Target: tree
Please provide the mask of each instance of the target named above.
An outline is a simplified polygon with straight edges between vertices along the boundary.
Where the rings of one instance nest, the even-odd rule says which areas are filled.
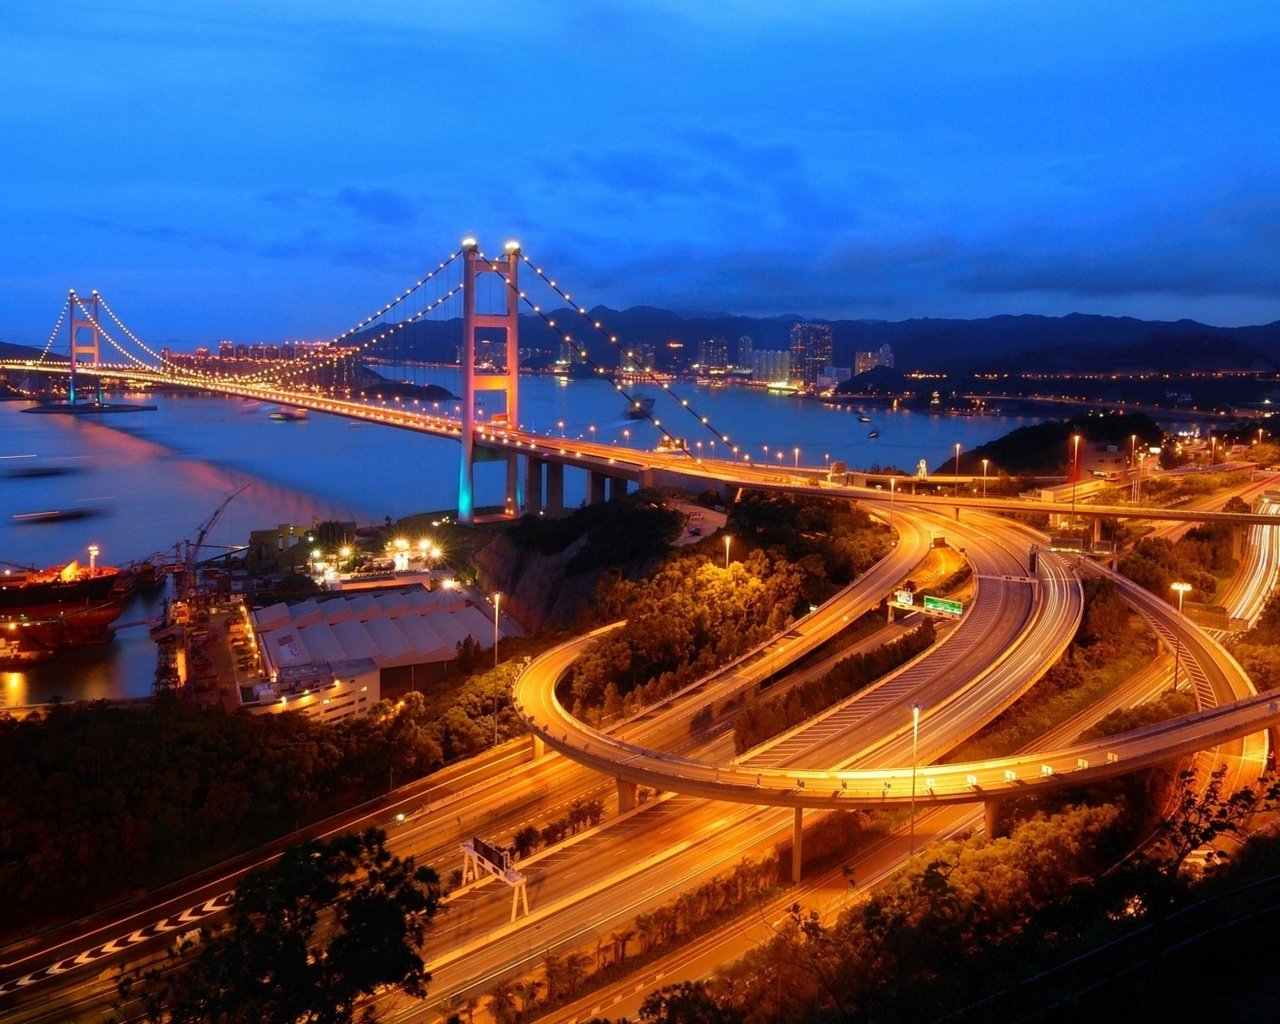
[[[122,1000],[138,999],[146,1020],[168,1024],[250,1024],[345,1024],[354,1020],[357,1001],[383,986],[394,986],[415,997],[424,996],[429,978],[420,953],[441,894],[434,871],[388,853],[383,832],[372,828],[361,834],[348,833],[326,842],[310,841],[289,849],[274,866],[247,875],[236,891],[225,930],[206,941],[193,961],[170,974],[155,970],[123,979],[118,989]]]
[[[512,840],[518,859],[523,859],[529,856],[539,845],[541,841],[541,832],[537,826],[527,824],[515,833]]]
[[[646,1024],[740,1024],[745,1018],[739,1010],[723,1005],[714,998],[703,982],[683,982],[676,985],[664,987],[650,994],[641,1005],[638,1019]]]
[[[1175,809],[1159,826],[1156,853],[1162,871],[1168,876],[1173,877],[1191,852],[1212,842],[1220,836],[1238,834],[1255,811],[1273,805],[1280,794],[1280,784],[1265,775],[1260,778],[1258,790],[1246,788],[1224,797],[1223,790],[1228,769],[1226,765],[1221,765],[1212,772],[1207,784],[1202,788],[1197,785],[1197,772],[1193,769],[1184,770],[1179,775],[1181,790]]]

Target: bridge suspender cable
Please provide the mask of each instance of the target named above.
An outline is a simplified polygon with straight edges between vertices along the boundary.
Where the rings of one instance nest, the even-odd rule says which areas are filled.
[[[580,358],[611,383],[619,393],[625,397],[632,408],[641,408],[647,418],[671,441],[677,440],[668,429],[636,400],[608,371],[593,360],[584,346],[574,341],[571,335],[557,327],[556,322],[510,280],[504,277],[508,286],[566,345],[571,345]],[[603,338],[621,352],[622,347],[617,337],[606,332],[600,322],[592,320],[584,307],[574,305],[570,294],[564,291],[539,268],[522,251],[519,256],[535,275],[571,306],[573,310]],[[686,399],[679,398],[666,382],[659,379],[649,366],[642,370],[655,383],[666,391],[670,397],[697,419],[700,424],[722,441],[734,455],[740,450],[731,443],[730,437],[713,426],[707,417],[699,415]]]

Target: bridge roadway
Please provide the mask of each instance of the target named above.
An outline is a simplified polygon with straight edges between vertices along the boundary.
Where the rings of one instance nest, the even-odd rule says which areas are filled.
[[[660,474],[670,474],[696,481],[712,481],[734,487],[865,500],[884,501],[884,489],[829,484],[824,470],[803,468],[793,471],[759,462],[695,458],[681,453],[652,452],[575,439],[554,438],[502,425],[479,428],[476,446],[497,454],[528,456],[646,485],[658,481]],[[274,388],[269,383],[240,381],[208,375],[194,380],[133,365],[103,363],[78,367],[78,373],[193,388],[224,395],[277,403],[452,439],[461,437],[462,421],[449,417],[333,397],[313,392]],[[971,477],[935,476],[923,479],[910,477],[893,478],[901,483],[900,499],[918,506],[951,509],[957,517],[961,509],[991,512],[1068,515],[1092,518],[1126,518],[1187,523],[1218,522],[1239,526],[1274,525],[1274,520],[1265,514],[1216,512],[1199,509],[1158,509],[1128,505],[1105,505],[952,495],[908,495],[905,490],[911,485],[943,486],[975,480]],[[0,370],[65,374],[66,365],[30,360],[0,360]],[[890,476],[878,476],[888,485]]]
[[[781,767],[745,760],[718,765],[628,743],[579,722],[566,712],[555,696],[555,684],[587,643],[582,639],[569,642],[535,660],[516,683],[517,706],[532,731],[567,756],[620,779],[712,799],[790,807],[889,807],[910,805],[913,776],[917,783],[917,801],[928,803],[954,803],[995,799],[1043,788],[1092,782],[1141,769],[1280,723],[1280,706],[1275,695],[1254,695],[1252,683],[1226,651],[1161,600],[1133,586],[1121,583],[1131,601],[1179,640],[1187,664],[1196,664],[1214,693],[1237,698],[1172,721],[1101,740],[988,761],[947,764],[912,767],[909,746],[903,759],[902,739],[909,727],[896,728],[880,753],[896,752],[900,759],[894,767],[860,768]]]

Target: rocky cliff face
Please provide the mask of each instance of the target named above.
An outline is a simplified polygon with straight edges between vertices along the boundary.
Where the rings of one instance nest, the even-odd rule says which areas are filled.
[[[531,633],[550,628],[562,628],[574,625],[590,607],[597,583],[603,576],[613,574],[618,570],[595,570],[566,577],[565,566],[588,541],[585,535],[560,552],[550,556],[519,548],[503,535],[496,538],[475,555],[478,584],[488,593],[498,591],[504,595],[504,608]]]

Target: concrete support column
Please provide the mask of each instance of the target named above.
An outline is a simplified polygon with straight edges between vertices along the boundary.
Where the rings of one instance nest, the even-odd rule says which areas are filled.
[[[1102,541],[1102,532],[1101,530],[1102,522],[1100,517],[1094,517],[1092,524],[1092,540],[1095,547]]]
[[[536,733],[531,733],[532,745],[532,754],[534,761],[546,755],[547,750],[546,743],[540,735]]]
[[[626,495],[628,483],[626,479],[621,477],[607,477],[607,500],[612,501]]]
[[[797,806],[794,810],[793,840],[791,875],[793,884],[797,884],[801,881],[802,871],[803,808]]]
[[[537,515],[543,510],[543,466],[548,465],[544,461],[533,456],[525,456],[525,498],[524,511],[531,515]]]
[[[617,783],[618,802],[619,814],[635,809],[637,801],[637,784],[618,778]]]
[[[594,471],[588,471],[588,504],[602,504],[605,500],[605,478],[604,474]]]
[[[1002,807],[1002,800],[992,798],[984,801],[983,805],[984,811],[984,831],[988,841],[995,839],[999,834],[1000,815]]]
[[[509,453],[506,457],[506,470],[505,511],[508,515],[515,517],[520,515],[523,510],[523,498],[520,480],[520,456],[515,453]]]
[[[1232,557],[1237,560],[1242,560],[1244,557],[1247,538],[1247,528],[1238,526],[1232,528],[1231,536],[1232,538]]]
[[[564,463],[547,462],[547,484],[546,505],[548,512],[559,513],[563,511],[564,505]]]

